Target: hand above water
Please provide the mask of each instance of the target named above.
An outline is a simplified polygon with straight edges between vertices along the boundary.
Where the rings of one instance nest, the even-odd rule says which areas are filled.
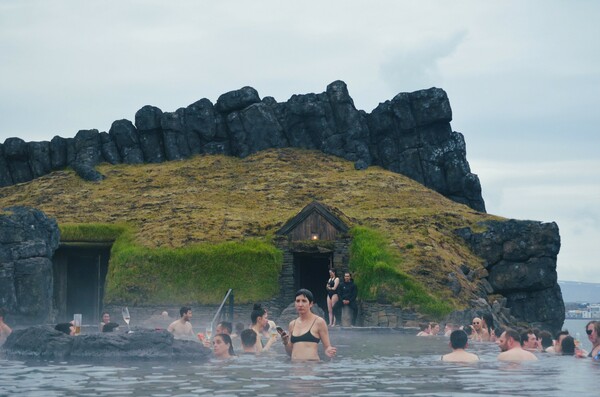
[[[329,357],[331,358],[336,356],[337,350],[338,349],[332,346],[330,346],[326,349],[325,350],[325,354]]]

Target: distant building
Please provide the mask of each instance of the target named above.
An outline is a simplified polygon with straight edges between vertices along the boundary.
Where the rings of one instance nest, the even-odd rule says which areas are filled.
[[[582,309],[568,310],[565,317],[568,319],[600,319],[600,304],[594,303],[595,304],[590,304],[586,307]]]

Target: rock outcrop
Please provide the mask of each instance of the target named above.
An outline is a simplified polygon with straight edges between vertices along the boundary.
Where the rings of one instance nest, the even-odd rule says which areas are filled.
[[[457,230],[458,234],[467,241],[474,253],[484,260],[484,266],[489,274],[484,278],[490,295],[497,294],[506,297],[505,305],[517,321],[554,332],[560,330],[564,321],[565,309],[561,291],[557,281],[556,263],[560,245],[560,238],[557,224],[528,221],[507,220],[509,221],[489,221],[482,224],[487,230],[480,232],[475,232],[468,228]]]
[[[380,105],[369,114],[356,109],[344,82],[336,81],[329,85],[324,93],[293,95],[287,102],[279,103],[269,96],[261,100],[255,88],[247,87],[221,95],[214,106],[207,98],[172,112],[163,112],[156,107],[145,106],[135,114],[135,124],[127,120],[116,120],[108,133],[95,130],[82,130],[73,138],[54,137],[51,142],[26,142],[18,138],[8,138],[0,148],[0,187],[28,181],[69,165],[85,180],[101,181],[104,177],[93,167],[100,162],[137,164],[143,162],[153,163],[183,159],[198,154],[221,154],[244,157],[268,148],[295,147],[320,150],[355,162],[356,170],[376,165],[408,176],[451,199],[484,213],[485,209],[478,177],[469,170],[463,136],[451,130],[452,113],[447,95],[442,89],[432,88],[411,93],[402,93]]]
[[[4,356],[17,359],[33,359],[56,360],[74,359],[89,360],[130,360],[143,359],[162,360],[166,359],[175,360],[188,360],[196,362],[209,359],[211,351],[198,342],[182,340],[175,340],[171,334],[165,330],[153,330],[137,329],[131,333],[118,332],[110,333],[95,333],[87,335],[70,336],[46,326],[36,326],[25,329],[16,330],[10,335],[1,349]]]
[[[9,207],[0,212],[0,307],[4,307],[18,324],[28,324],[43,323],[52,319],[53,277],[52,257],[59,244],[59,230],[55,220],[47,217],[43,212],[35,209],[23,207]]]

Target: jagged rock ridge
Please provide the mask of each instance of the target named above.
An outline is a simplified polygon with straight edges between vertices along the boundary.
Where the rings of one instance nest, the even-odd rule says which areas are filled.
[[[134,164],[146,162],[151,163],[184,159],[197,154],[220,154],[244,157],[268,148],[294,147],[319,150],[354,162],[357,170],[376,165],[406,175],[453,200],[485,213],[479,178],[469,170],[463,135],[451,130],[452,113],[447,95],[442,89],[432,88],[411,93],[400,93],[391,100],[381,103],[370,114],[356,109],[344,82],[336,81],[329,85],[324,93],[294,95],[286,102],[278,103],[271,96],[261,99],[254,88],[246,87],[221,95],[214,106],[210,100],[203,99],[173,112],[164,112],[154,106],[145,106],[135,113],[135,124],[128,120],[116,120],[107,133],[96,130],[80,130],[73,139],[56,136],[49,142],[26,142],[19,138],[8,138],[0,147],[0,187],[28,181],[71,165],[84,180],[100,181],[104,177],[93,167],[101,162]]]

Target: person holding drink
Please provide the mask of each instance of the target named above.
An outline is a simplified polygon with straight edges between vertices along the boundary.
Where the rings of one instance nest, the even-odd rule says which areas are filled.
[[[295,301],[295,307],[299,317],[289,323],[289,332],[281,331],[281,338],[287,352],[291,357],[292,361],[320,361],[318,350],[318,343],[322,341],[325,354],[330,358],[336,355],[337,349],[331,345],[327,325],[324,319],[312,313],[311,309],[314,304],[314,298],[312,292],[306,289],[301,289],[296,292]]]

